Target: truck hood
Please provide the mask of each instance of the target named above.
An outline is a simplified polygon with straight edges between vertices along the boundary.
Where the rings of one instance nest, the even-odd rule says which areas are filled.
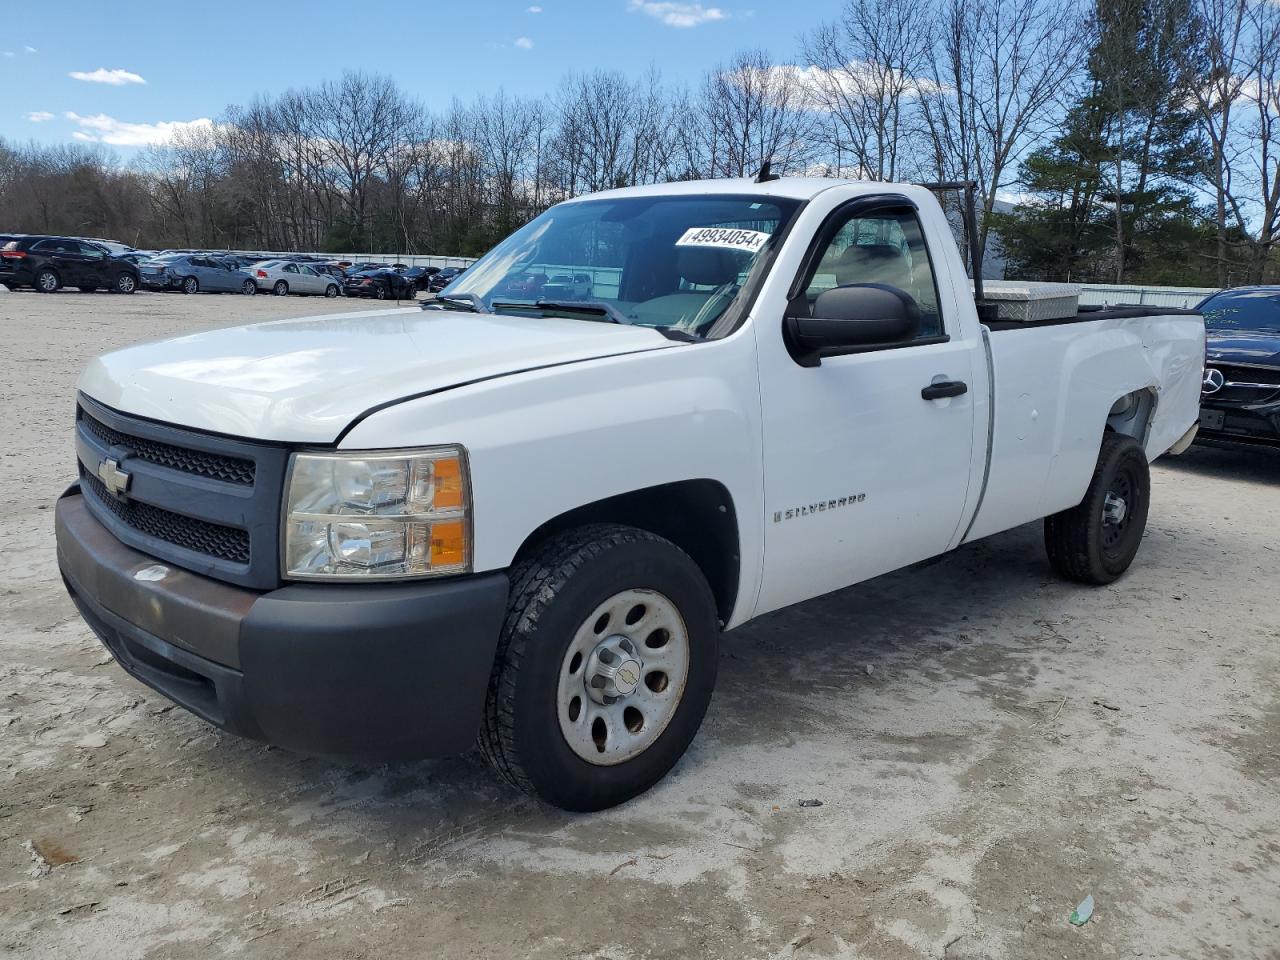
[[[246,438],[303,443],[332,443],[354,419],[375,407],[464,384],[560,364],[681,346],[652,329],[576,319],[540,318],[412,309],[394,309],[271,322],[211,331],[122,349],[93,360],[81,376],[79,387],[88,396],[114,409],[164,422]]]
[[[1218,330],[1208,329],[1206,338],[1207,358],[1210,362],[1253,364],[1280,367],[1280,334],[1260,331]]]

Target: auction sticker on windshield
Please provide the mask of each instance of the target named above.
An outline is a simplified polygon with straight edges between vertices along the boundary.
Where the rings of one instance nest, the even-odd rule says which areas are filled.
[[[717,247],[746,251],[754,253],[759,251],[769,238],[770,234],[754,230],[711,227],[691,227],[676,241],[676,246]]]

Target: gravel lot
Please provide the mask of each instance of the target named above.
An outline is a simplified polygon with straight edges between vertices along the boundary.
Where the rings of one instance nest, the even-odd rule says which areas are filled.
[[[245,321],[358,308],[311,298],[0,293],[0,392],[9,437],[0,461],[0,957],[54,957],[539,958],[945,957],[950,958],[1280,958],[1280,451],[1200,448],[1156,465],[1150,527],[1133,571],[1110,589],[1073,587],[1052,578],[1033,524],[925,564],[764,618],[725,638],[718,692],[701,735],[672,777],[638,801],[604,814],[570,817],[499,787],[476,757],[368,769],[295,756],[222,735],[125,676],[76,616],[55,568],[50,504],[70,478],[73,382],[89,356],[130,342]],[[1092,921],[1078,929],[1067,918],[1086,893],[1098,904]]]

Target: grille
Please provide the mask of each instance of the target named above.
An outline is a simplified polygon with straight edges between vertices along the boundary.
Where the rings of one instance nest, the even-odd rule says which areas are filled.
[[[119,432],[98,421],[82,409],[81,418],[86,429],[108,446],[122,445],[129,448],[133,456],[170,469],[239,485],[253,486],[255,478],[255,464],[249,460],[180,447]]]
[[[1280,370],[1258,367],[1221,364],[1210,361],[1209,367],[1218,368],[1227,383],[1218,392],[1206,395],[1209,399],[1243,404],[1268,402],[1280,392]]]
[[[82,484],[86,485],[96,500],[124,524],[145,535],[193,552],[218,558],[228,562],[248,565],[250,560],[250,544],[248,531],[188,517],[147,504],[131,501],[121,501],[112,495],[99,479],[86,471],[81,470]]]

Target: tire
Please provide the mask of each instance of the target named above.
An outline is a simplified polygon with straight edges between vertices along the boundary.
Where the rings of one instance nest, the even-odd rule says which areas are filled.
[[[493,668],[479,740],[480,751],[505,781],[563,810],[592,811],[614,806],[639,795],[663,777],[682,756],[702,723],[715,684],[719,627],[716,604],[702,572],[688,555],[666,539],[633,527],[594,523],[550,538],[510,570],[511,591]],[[603,662],[600,650],[625,639],[635,661],[618,667],[616,677],[627,677],[631,689],[601,705],[604,689],[586,678]],[[654,624],[670,624],[672,629],[651,629]]]
[[[257,286],[255,280],[249,279],[244,281],[241,287],[241,293],[246,296],[254,296],[257,292]]]
[[[113,288],[115,292],[128,295],[135,293],[138,287],[138,279],[134,274],[127,272],[121,272],[115,277]]]
[[[53,269],[45,268],[38,271],[34,278],[34,286],[37,291],[44,293],[52,293],[57,291],[61,285],[60,279],[57,273]]]
[[[273,294],[277,296],[285,296],[288,294],[289,290],[287,282],[283,280],[278,280],[273,286]]]
[[[77,288],[84,293],[94,293],[97,291],[97,287],[92,285],[82,285]]]
[[[387,298],[387,290],[382,286],[380,285],[376,287],[374,295],[376,299],[383,300]]]
[[[325,296],[327,298],[334,298],[338,296],[340,291],[337,285],[333,284],[326,285]]]
[[[1104,585],[1115,581],[1128,569],[1140,547],[1147,519],[1150,497],[1149,467],[1143,447],[1130,436],[1108,432],[1104,436],[1096,467],[1084,498],[1077,506],[1044,519],[1045,546],[1051,566],[1058,575],[1066,579],[1093,585]]]
[[[193,276],[188,276],[182,280],[181,290],[185,294],[195,294],[199,292],[199,282],[197,278]]]

